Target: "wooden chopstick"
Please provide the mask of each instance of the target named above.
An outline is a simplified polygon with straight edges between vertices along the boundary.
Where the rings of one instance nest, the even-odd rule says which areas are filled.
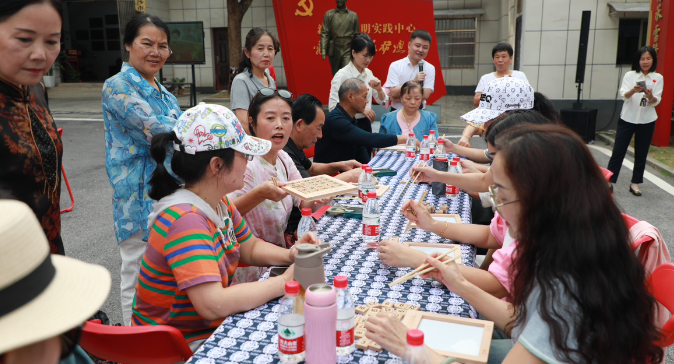
[[[425,274],[437,268],[433,267],[429,267],[431,268],[426,269],[415,274],[414,275],[407,278],[406,281]],[[449,259],[442,262],[445,266],[446,265],[451,262],[453,262],[461,258],[461,256],[459,255],[457,256]]]
[[[413,271],[405,275],[393,282],[389,284],[389,287],[392,287],[398,284],[406,281],[413,275],[429,267],[430,265],[429,263],[425,263],[423,264]],[[443,258],[447,255],[459,249],[459,247],[458,246],[453,248],[442,254],[435,259],[439,260]]]
[[[398,195],[396,199],[399,199],[403,194],[407,188],[409,184],[409,182],[413,179],[410,177],[407,181],[399,195]],[[417,172],[413,183],[416,183],[416,181],[420,175],[421,173],[422,172]],[[424,162],[420,162],[417,166],[418,167],[422,166]]]

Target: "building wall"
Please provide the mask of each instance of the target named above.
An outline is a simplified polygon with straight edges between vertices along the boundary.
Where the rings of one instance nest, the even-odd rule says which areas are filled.
[[[524,3],[522,46],[522,70],[536,90],[542,92],[552,99],[574,99],[578,96],[575,80],[580,32],[581,13],[584,9],[592,11],[586,62],[585,78],[582,94],[582,99],[593,99],[612,100],[616,98],[621,76],[630,69],[630,65],[616,65],[619,20],[625,14],[610,16],[607,3],[626,2],[626,0],[531,0]],[[639,17],[646,17],[648,13],[631,15]],[[650,2],[647,0],[634,0],[629,2]]]

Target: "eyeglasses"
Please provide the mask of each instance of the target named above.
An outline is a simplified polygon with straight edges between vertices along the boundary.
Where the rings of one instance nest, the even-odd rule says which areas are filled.
[[[151,46],[142,46],[134,42],[143,52],[146,56],[154,55],[156,52],[161,58],[166,58],[170,57],[173,53],[171,49],[167,47],[167,49],[157,49]]]
[[[489,189],[490,198],[492,205],[493,209],[501,215],[501,211],[500,207],[510,204],[515,203],[520,201],[518,200],[511,201],[504,203],[503,203],[501,199],[498,197],[498,187],[495,185],[490,185],[488,189]]]
[[[248,161],[253,161],[254,159],[254,155],[248,154],[237,152],[236,151],[235,156],[245,157],[244,158]]]
[[[65,333],[60,336],[62,345],[61,355],[60,360],[64,360],[68,358],[73,353],[79,342],[81,337],[82,330],[84,325],[81,325]]]
[[[258,93],[263,95],[264,96],[270,96],[274,94],[275,93],[277,93],[281,98],[289,100],[292,98],[293,94],[290,92],[286,90],[275,90],[271,88],[263,88],[258,90]]]

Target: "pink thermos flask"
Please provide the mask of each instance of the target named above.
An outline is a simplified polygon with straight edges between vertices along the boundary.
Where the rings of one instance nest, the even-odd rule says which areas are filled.
[[[306,289],[304,309],[305,321],[305,344],[306,364],[332,364],[337,362],[336,345],[336,330],[335,330],[337,318],[336,292],[334,288],[327,284],[313,284]]]

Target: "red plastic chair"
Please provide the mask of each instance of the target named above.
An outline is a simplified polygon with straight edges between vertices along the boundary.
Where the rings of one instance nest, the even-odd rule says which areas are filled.
[[[660,303],[667,308],[670,312],[674,312],[674,289],[671,288],[674,286],[674,264],[670,263],[666,263],[657,267],[647,279],[647,286],[650,292],[656,299]],[[657,343],[660,347],[667,347],[674,344],[674,316],[668,320],[660,330],[662,337]]]
[[[602,172],[603,176],[608,182],[613,175],[613,172],[612,172],[609,170],[602,167],[599,167]]]
[[[92,320],[85,323],[79,344],[85,351],[105,360],[128,364],[161,364],[174,363],[188,360],[192,355],[191,349],[178,329],[168,325],[146,326],[134,326],[130,327],[101,325],[99,320]]]
[[[70,212],[73,210],[75,203],[74,197],[68,180],[64,169],[63,164],[62,165],[62,169],[63,179],[66,185],[71,201],[71,206],[68,208],[61,210],[60,213]],[[58,130],[59,136],[62,136],[63,128],[56,129]]]
[[[653,238],[649,236],[644,236],[637,240],[632,242],[631,250],[635,253],[642,245],[644,249],[640,249],[639,254],[639,259],[641,259],[641,250],[646,251],[650,245],[654,242]],[[639,222],[639,220],[624,213],[622,215],[628,228],[631,229],[635,224]]]

